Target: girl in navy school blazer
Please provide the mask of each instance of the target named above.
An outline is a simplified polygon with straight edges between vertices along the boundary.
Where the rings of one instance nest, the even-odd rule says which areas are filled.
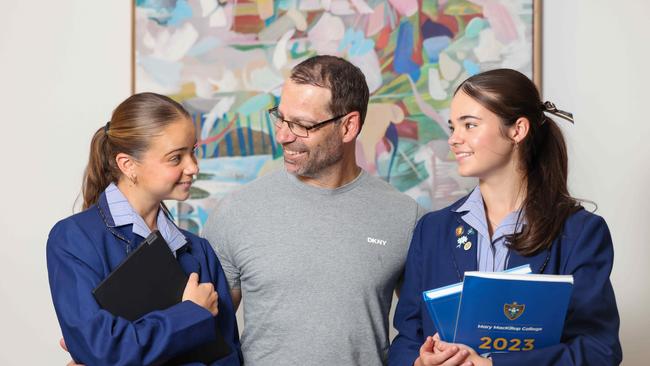
[[[53,302],[67,348],[76,362],[92,365],[130,365],[161,364],[200,345],[216,340],[216,327],[232,351],[211,365],[240,365],[241,355],[235,313],[224,273],[214,251],[206,240],[173,226],[186,240],[184,245],[174,252],[186,274],[197,273],[198,279],[192,275],[185,289],[182,302],[164,310],[151,312],[132,322],[101,309],[92,295],[92,290],[105,278],[143,241],[144,237],[134,233],[134,226],[153,222],[173,224],[168,218],[161,199],[188,199],[193,174],[199,173],[193,151],[196,143],[194,126],[184,108],[169,98],[151,93],[132,95],[115,109],[112,120],[96,132],[91,143],[91,156],[84,178],[84,211],[58,222],[50,233],[47,245],[48,272]],[[111,183],[115,183],[141,220],[128,225],[116,226],[104,189]]]
[[[478,177],[488,223],[493,231],[505,214],[520,209],[524,227],[522,232],[509,237],[506,269],[529,263],[534,273],[574,275],[574,284],[560,344],[554,346],[528,351],[497,353],[482,357],[466,345],[446,343],[440,340],[422,299],[422,292],[462,281],[464,272],[479,270],[477,260],[477,245],[457,246],[457,230],[467,234],[468,242],[479,243],[478,230],[469,225],[461,218],[466,212],[455,212],[469,197],[464,198],[444,209],[424,215],[415,229],[407,259],[405,273],[394,321],[398,333],[389,350],[389,365],[570,365],[616,365],[622,361],[622,353],[618,333],[620,323],[613,289],[609,278],[613,263],[613,245],[607,225],[602,218],[585,210],[569,195],[566,187],[567,167],[566,147],[561,132],[553,120],[545,116],[545,112],[573,121],[571,114],[557,109],[551,102],[541,103],[536,87],[527,77],[513,70],[501,69],[478,74],[463,82],[456,91],[451,107],[449,144],[457,159],[460,175]]]

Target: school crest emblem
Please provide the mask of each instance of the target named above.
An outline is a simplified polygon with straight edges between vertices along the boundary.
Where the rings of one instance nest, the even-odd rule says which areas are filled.
[[[525,304],[518,304],[515,302],[511,303],[513,304],[504,304],[503,310],[506,317],[510,320],[514,320],[520,317],[523,313],[525,309]]]

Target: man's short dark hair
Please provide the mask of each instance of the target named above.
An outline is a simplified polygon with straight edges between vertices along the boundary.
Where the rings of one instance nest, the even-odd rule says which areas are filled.
[[[369,96],[369,91],[364,74],[360,69],[348,61],[339,57],[327,55],[319,55],[307,59],[293,68],[290,77],[293,82],[297,84],[306,84],[326,88],[331,91],[331,100],[329,105],[329,109],[332,115],[341,115],[355,111],[359,111],[361,127],[363,125],[367,111]]]

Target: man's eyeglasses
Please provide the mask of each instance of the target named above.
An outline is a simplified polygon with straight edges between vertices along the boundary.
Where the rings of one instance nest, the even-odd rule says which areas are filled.
[[[317,129],[329,123],[334,122],[347,115],[347,113],[327,120],[315,123],[313,125],[307,126],[301,124],[303,123],[286,120],[279,114],[278,107],[275,107],[268,110],[269,115],[276,128],[281,128],[283,123],[287,123],[290,130],[293,134],[299,137],[308,137],[311,130]]]

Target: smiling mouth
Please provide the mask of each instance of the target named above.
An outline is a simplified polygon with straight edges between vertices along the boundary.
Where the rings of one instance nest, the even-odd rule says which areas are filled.
[[[456,153],[455,154],[457,159],[462,159],[470,156],[474,154],[470,152],[458,152]]]
[[[288,157],[296,157],[306,153],[307,152],[301,151],[294,151],[286,149],[284,149],[284,154]]]

